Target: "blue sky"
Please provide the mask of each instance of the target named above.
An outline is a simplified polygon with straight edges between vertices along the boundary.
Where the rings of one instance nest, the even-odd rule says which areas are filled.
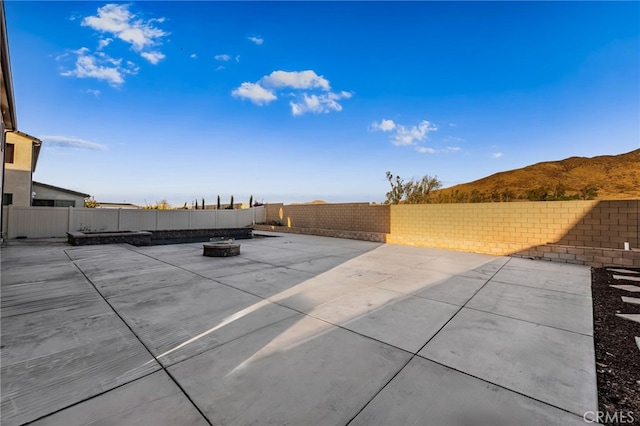
[[[471,181],[501,171],[573,156],[615,155],[640,148],[640,2],[254,2],[190,2],[148,1],[117,3],[91,1],[39,2],[8,0],[5,5],[19,129],[45,141],[34,180],[92,194],[99,201],[151,204],[164,198],[176,206],[203,197],[212,204],[219,193],[225,202],[232,193],[237,201],[296,202],[320,199],[332,202],[383,201],[388,187],[386,170],[408,179],[436,174],[445,186]]]

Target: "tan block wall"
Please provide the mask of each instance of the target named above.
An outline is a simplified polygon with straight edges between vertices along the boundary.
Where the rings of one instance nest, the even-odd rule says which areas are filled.
[[[553,244],[618,249],[622,249],[624,242],[630,242],[632,247],[638,247],[638,199],[617,201],[589,201],[453,204],[391,205],[391,232],[387,241],[391,243],[436,247],[501,255],[514,253],[538,245]]]
[[[615,200],[599,202],[581,218],[577,224],[566,232],[556,243],[563,245],[610,248],[615,249],[622,249],[625,242],[629,242],[632,247],[640,248],[638,229],[640,218],[640,200]]]
[[[640,266],[640,249],[628,250],[591,247],[581,247],[561,245],[543,245],[532,247],[514,254],[511,256],[529,258],[576,264],[582,264],[597,267],[609,266],[630,267],[636,267]]]
[[[367,232],[343,230],[308,228],[303,228],[282,226],[262,225],[257,224],[252,226],[255,231],[268,231],[301,234],[339,238],[352,239],[384,243],[386,239],[387,234],[383,233]]]
[[[347,203],[341,204],[292,205],[272,204],[267,205],[267,222],[278,220],[286,227],[325,229],[380,233],[389,233],[390,227],[390,211],[388,205],[372,205],[368,203]]]
[[[272,203],[268,204],[265,204],[266,214],[266,222],[270,222],[278,220],[281,220],[280,217],[281,216],[280,211],[283,208],[284,204],[282,203],[276,203],[270,204]]]
[[[371,205],[362,203],[317,205],[291,205],[273,204],[267,205],[267,221],[280,220],[284,227],[296,228],[300,232],[321,234],[322,230],[354,231],[352,238],[359,238],[360,233],[386,234],[386,243],[432,247],[498,255],[519,255],[563,262],[569,261],[595,266],[599,264],[612,264],[630,266],[640,266],[637,251],[623,252],[624,242],[629,242],[632,248],[639,248],[640,200],[617,200],[609,201],[524,202],[500,203],[397,205]],[[583,250],[579,253],[557,252],[559,245]],[[610,260],[617,256],[624,260],[619,262]],[[547,247],[549,251],[541,251],[541,247]],[[537,252],[544,253],[538,257]]]

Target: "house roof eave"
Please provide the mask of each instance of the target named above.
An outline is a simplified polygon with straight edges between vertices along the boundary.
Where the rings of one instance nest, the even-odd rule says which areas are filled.
[[[0,0],[0,78],[3,88],[0,100],[0,109],[3,124],[6,130],[11,131],[17,129],[17,122],[12,80],[11,74],[11,70],[7,32],[4,7],[4,2]]]
[[[59,187],[35,181],[33,181],[33,185],[37,185],[50,189],[65,192],[74,195],[78,196],[82,196],[84,198],[89,198],[92,196],[89,194],[83,193],[76,191],[71,190],[64,188]]]

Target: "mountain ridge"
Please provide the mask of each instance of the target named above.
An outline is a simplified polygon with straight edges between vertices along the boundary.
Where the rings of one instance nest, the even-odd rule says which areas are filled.
[[[580,196],[581,190],[590,185],[597,187],[597,195],[594,199],[617,199],[640,198],[640,148],[626,153],[615,155],[604,155],[592,157],[585,157],[573,156],[562,160],[539,162],[522,168],[499,172],[471,182],[460,184],[434,191],[435,196],[450,197],[456,194],[484,194],[489,197],[493,194],[502,194],[506,192],[513,199],[530,199],[532,193],[536,191],[540,193],[558,194],[562,193],[566,196],[576,195]]]

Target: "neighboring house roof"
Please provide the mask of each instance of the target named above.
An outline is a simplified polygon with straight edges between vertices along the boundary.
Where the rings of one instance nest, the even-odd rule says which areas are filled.
[[[35,172],[42,144],[41,140],[33,136],[18,130],[15,130],[11,133],[14,133],[32,141],[33,145],[32,171]]]
[[[134,209],[140,209],[140,207],[134,204],[130,203],[118,203],[102,202],[98,202],[98,204],[97,208],[113,208]]]
[[[68,193],[73,195],[78,196],[85,198],[87,198],[91,197],[91,195],[59,187],[39,182],[33,181],[33,185],[37,185],[46,188],[59,191]]]
[[[2,86],[0,104],[0,111],[5,129],[10,131],[17,128],[17,123],[15,105],[13,90],[9,52],[6,23],[5,21],[4,2],[0,0],[0,83]]]

